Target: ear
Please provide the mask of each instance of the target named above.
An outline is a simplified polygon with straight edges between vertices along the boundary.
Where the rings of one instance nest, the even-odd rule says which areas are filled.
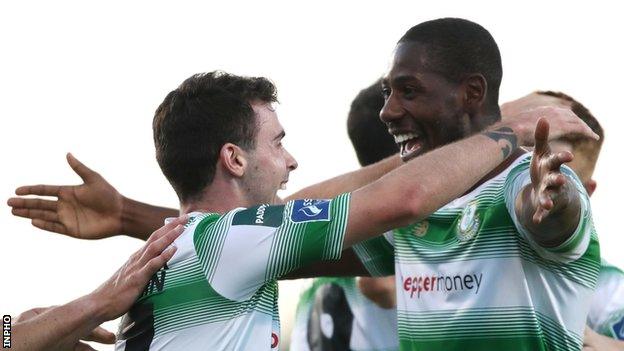
[[[225,170],[235,177],[241,177],[245,174],[248,162],[247,157],[247,153],[237,145],[230,143],[225,143],[220,150],[219,159]]]
[[[468,111],[473,112],[478,112],[481,108],[485,101],[487,93],[487,82],[484,76],[480,74],[472,74],[463,80],[463,101],[464,105]]]
[[[589,196],[591,196],[595,191],[597,186],[597,182],[595,180],[591,179],[583,183],[584,186]]]

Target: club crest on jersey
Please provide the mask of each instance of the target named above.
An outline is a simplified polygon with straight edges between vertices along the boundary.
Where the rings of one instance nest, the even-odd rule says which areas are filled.
[[[618,339],[620,340],[624,340],[624,317],[623,317],[616,323],[612,324],[611,328],[612,328],[613,335]]]
[[[418,237],[423,237],[426,235],[429,228],[429,223],[426,219],[422,221],[415,224],[412,230],[413,235],[414,235]]]
[[[330,200],[303,199],[294,201],[291,213],[291,219],[294,223],[317,221],[329,221],[330,217],[329,206],[331,202]]]
[[[473,238],[476,234],[479,228],[480,223],[480,219],[477,210],[477,202],[472,202],[466,206],[461,215],[461,217],[457,225],[457,236],[458,240],[464,242],[469,240]]]

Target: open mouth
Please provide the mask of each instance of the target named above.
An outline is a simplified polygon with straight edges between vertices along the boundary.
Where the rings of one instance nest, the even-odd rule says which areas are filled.
[[[406,133],[394,135],[395,143],[399,145],[401,158],[406,161],[418,155],[423,151],[424,147],[424,142],[422,138],[419,134],[413,133]]]
[[[288,180],[284,181],[280,183],[280,188],[278,189],[282,190],[286,190],[287,188],[287,184]]]

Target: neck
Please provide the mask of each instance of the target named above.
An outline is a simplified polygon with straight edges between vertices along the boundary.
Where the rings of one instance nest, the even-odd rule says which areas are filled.
[[[214,181],[211,185],[204,189],[200,197],[191,201],[181,202],[180,207],[181,213],[185,214],[192,212],[209,212],[222,214],[239,207],[248,207],[251,205],[247,198],[236,184],[219,184],[224,182]]]

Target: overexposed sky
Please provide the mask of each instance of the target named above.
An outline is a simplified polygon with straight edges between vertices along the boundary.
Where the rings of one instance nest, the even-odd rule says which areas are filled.
[[[103,1],[22,1],[0,3],[0,101],[2,165],[0,176],[0,197],[9,198],[17,185],[42,183],[71,184],[80,182],[65,162],[65,153],[69,151],[101,174],[127,196],[155,204],[177,207],[177,199],[155,162],[151,130],[152,113],[168,92],[193,73],[222,69],[236,74],[269,76],[277,85],[281,102],[277,111],[287,132],[286,146],[300,163],[285,193],[358,167],[346,133],[346,116],[352,98],[385,71],[394,44],[407,29],[422,21],[446,16],[463,17],[480,23],[492,33],[502,51],[504,74],[500,102],[522,96],[535,89],[563,90],[585,104],[603,124],[607,134],[595,177],[599,184],[593,199],[594,218],[601,237],[603,256],[617,265],[624,266],[617,210],[624,191],[618,170],[624,139],[617,134],[622,130],[620,85],[624,80],[621,12],[612,5],[586,1],[581,6],[569,1],[520,1],[516,2],[460,1],[363,2],[359,1],[271,2]],[[31,307],[63,303],[93,290],[119,267],[142,242],[124,237],[93,241],[81,241],[34,229],[27,220],[13,217],[7,206],[0,213],[1,227],[0,246],[3,262],[0,313],[14,315]],[[284,330],[292,317],[301,283],[288,283],[281,286],[281,307]]]

